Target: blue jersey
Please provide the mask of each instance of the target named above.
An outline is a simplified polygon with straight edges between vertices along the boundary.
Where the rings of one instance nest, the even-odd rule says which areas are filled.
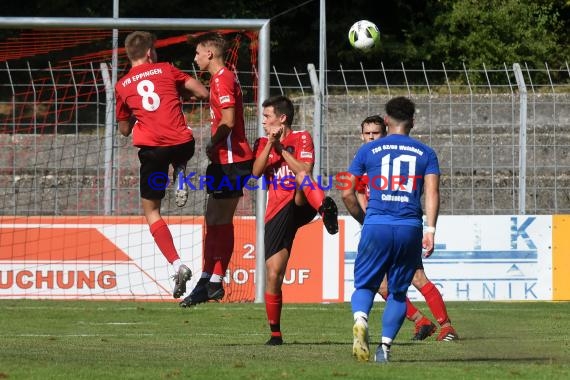
[[[432,148],[406,135],[394,134],[365,144],[359,149],[348,171],[355,176],[359,177],[365,174],[369,176],[370,197],[366,212],[365,223],[372,224],[383,224],[421,226],[423,213],[421,203],[425,175],[432,174],[440,175],[437,156]]]

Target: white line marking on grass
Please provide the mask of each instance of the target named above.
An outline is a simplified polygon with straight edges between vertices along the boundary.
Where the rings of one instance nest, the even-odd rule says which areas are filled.
[[[142,333],[138,334],[130,333],[128,334],[6,334],[0,335],[0,337],[6,337],[4,338],[15,337],[31,338],[44,337],[74,338],[93,337],[115,337],[136,336],[134,337],[143,336],[153,336],[156,334],[148,333]],[[238,336],[242,337],[246,336],[264,336],[268,334],[261,332],[257,333],[253,332],[249,333],[242,332],[244,333],[235,332],[237,333],[226,333],[222,334],[218,333],[192,333],[188,335],[193,336],[217,337],[230,336]],[[287,336],[293,336],[302,335],[302,334],[291,333]]]
[[[223,332],[225,333],[191,333],[188,335],[193,336],[199,336],[214,337],[218,337],[222,338],[225,336],[239,336],[243,337],[252,336],[258,337],[256,336],[264,336],[269,335],[269,332],[259,333],[229,333]],[[295,335],[293,334],[288,334],[288,336],[291,335]],[[302,334],[297,334],[300,335]]]
[[[5,334],[0,336],[5,337],[53,337],[68,338],[81,337],[114,337],[135,336],[135,337],[142,336],[153,336],[154,334],[149,333],[145,333],[135,334],[129,333],[131,334]]]
[[[526,311],[534,311],[541,312],[543,311],[535,308],[519,308],[521,307],[513,308],[509,308],[505,309],[504,307],[477,307],[475,308],[462,308],[462,310],[469,311],[479,311],[477,312],[484,311],[509,311],[513,312]],[[450,303],[446,303],[447,306]]]
[[[79,321],[78,324],[89,325],[149,325],[154,324],[156,323],[144,322],[93,322]]]
[[[152,309],[153,311],[180,312],[181,308],[177,305],[172,307],[166,306],[162,308],[153,307],[157,304],[153,303],[152,307],[148,307],[143,304],[138,306],[128,307],[98,307],[94,309],[87,307],[75,307],[71,306],[57,307],[53,305],[37,306],[0,306],[0,309],[13,310],[74,310],[85,311],[89,310],[104,311],[132,311],[140,309]],[[238,304],[227,304],[227,306],[215,305],[211,305],[217,309],[215,310],[234,311],[264,309],[264,304],[246,304],[249,306],[238,306]],[[332,308],[327,305],[319,306],[297,306],[294,304],[284,304],[284,308],[288,310],[328,311]],[[209,305],[205,304],[187,308],[187,310],[205,310]],[[478,308],[472,310],[482,310]]]
[[[248,307],[238,306],[213,306],[217,309],[214,310],[231,311],[235,311],[263,309],[264,311],[265,305],[260,305],[256,304]],[[299,307],[292,304],[284,304],[282,308],[289,310],[297,310],[320,311],[329,311],[332,309],[328,307],[310,306],[305,306]],[[208,307],[208,305],[199,305],[187,308],[187,310],[206,310]],[[173,310],[171,309],[165,309],[168,310]],[[180,310],[178,309],[172,309],[175,310]]]
[[[47,305],[43,306],[0,306],[0,309],[15,310],[47,310],[45,309],[54,310],[93,310],[92,308],[86,307],[76,307],[62,306]],[[141,307],[135,306],[137,307],[98,307],[94,310],[101,311],[110,311],[108,310],[117,311],[130,311],[139,309]]]

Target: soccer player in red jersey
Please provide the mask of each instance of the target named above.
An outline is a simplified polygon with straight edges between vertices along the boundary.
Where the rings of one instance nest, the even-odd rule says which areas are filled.
[[[225,294],[222,283],[233,252],[234,242],[234,232],[233,217],[240,199],[243,195],[243,179],[251,174],[253,154],[246,138],[243,106],[242,91],[236,74],[224,65],[224,55],[226,48],[226,41],[219,33],[209,33],[199,36],[196,40],[195,61],[201,70],[207,70],[211,76],[210,81],[210,98],[211,138],[205,150],[210,160],[206,174],[208,179],[212,179],[212,183],[208,184],[208,197],[206,211],[206,228],[203,269],[201,278],[189,296],[180,303],[183,308],[211,300],[221,300]]]
[[[412,283],[416,288],[424,297],[429,308],[441,327],[441,331],[437,338],[440,341],[452,341],[458,339],[458,335],[452,326],[441,294],[435,285],[427,278],[422,263],[416,270]],[[429,319],[406,297],[406,318],[415,323],[415,334],[411,340],[424,340],[433,334],[437,329],[436,325]],[[381,116],[375,115],[364,119],[361,124],[361,138],[364,143],[376,140],[385,136],[387,131],[385,123]],[[368,178],[365,175],[358,183],[356,189],[356,196],[361,207],[365,212],[370,195],[370,189],[368,185]],[[385,301],[388,296],[387,278],[385,277],[380,286],[379,293]]]
[[[186,282],[191,279],[192,272],[181,260],[174,245],[171,233],[160,213],[160,206],[169,182],[168,175],[169,166],[173,165],[176,183],[178,173],[183,173],[187,163],[193,155],[195,142],[182,110],[180,91],[187,90],[194,99],[207,99],[208,91],[200,82],[168,63],[158,63],[154,45],[156,37],[148,32],[137,31],[128,35],[125,42],[126,51],[131,64],[129,72],[118,81],[115,88],[116,96],[116,112],[119,131],[124,137],[133,134],[133,145],[139,148],[138,155],[141,164],[140,171],[140,190],[142,207],[152,235],[157,245],[165,257],[173,266],[175,271],[173,297],[178,299],[186,290]],[[177,203],[179,193],[177,188]]]
[[[266,312],[272,335],[266,345],[281,345],[283,341],[280,326],[282,303],[282,285],[294,238],[298,229],[313,220],[318,211],[328,232],[332,234],[338,233],[337,207],[333,199],[325,195],[311,175],[314,162],[314,148],[311,135],[306,131],[293,131],[291,127],[294,115],[294,108],[291,100],[283,96],[275,96],[263,101],[263,125],[267,136],[259,138],[254,145],[255,160],[252,173],[255,177],[263,175],[262,181],[268,190],[268,199],[265,217],[265,233],[266,289],[265,296]]]

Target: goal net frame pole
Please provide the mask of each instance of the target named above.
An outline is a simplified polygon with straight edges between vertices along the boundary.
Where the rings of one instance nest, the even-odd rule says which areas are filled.
[[[259,75],[257,104],[258,114],[258,136],[264,136],[262,121],[262,103],[269,95],[270,29],[270,19],[211,19],[173,18],[86,18],[64,17],[0,17],[0,29],[38,29],[61,28],[110,29],[180,30],[242,29],[258,31],[258,71]],[[257,197],[256,208],[256,262],[255,285],[255,303],[264,303],[265,268],[264,229],[264,218],[266,199],[266,194],[262,187],[258,186],[256,193]],[[107,123],[105,129],[114,128],[114,123]],[[113,67],[113,78],[116,78],[117,67]],[[111,186],[105,186],[105,191],[111,191]],[[112,149],[112,146],[106,146],[105,149]]]

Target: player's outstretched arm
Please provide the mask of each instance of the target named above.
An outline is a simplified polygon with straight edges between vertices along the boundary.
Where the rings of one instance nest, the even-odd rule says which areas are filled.
[[[185,89],[190,92],[191,98],[193,100],[207,100],[209,96],[209,92],[205,86],[199,81],[192,77],[190,77],[184,84]]]
[[[439,175],[431,174],[425,176],[424,188],[425,200],[425,206],[426,222],[428,227],[425,232],[423,238],[424,257],[428,257],[434,252],[434,241],[435,229],[437,222],[439,210],[440,197],[439,194]]]
[[[134,124],[129,121],[130,120],[125,120],[121,121],[118,121],[118,127],[119,131],[122,135],[126,137],[130,135],[132,131],[133,127]]]
[[[355,193],[357,178],[350,173],[344,173],[342,180],[343,184],[347,184],[343,188],[341,193],[343,201],[348,211],[353,218],[361,224],[364,222],[365,213],[361,207],[358,201]]]
[[[288,165],[291,171],[296,175],[299,173],[304,172],[308,175],[311,175],[313,167],[313,163],[303,161],[296,159],[294,155],[283,149],[280,149],[282,157],[284,158]]]
[[[235,124],[235,108],[233,107],[222,108],[222,116],[219,124],[216,130],[216,133],[212,136],[210,141],[206,147],[206,153],[211,160],[210,154],[213,148],[214,147],[221,142],[226,140],[227,136],[231,133],[231,131]]]
[[[368,203],[368,197],[365,191],[365,189],[362,190],[365,192],[360,192],[357,187],[357,189],[355,189],[355,194],[358,202],[362,210],[366,211]]]
[[[267,135],[267,142],[261,147],[261,151],[259,151],[260,144],[264,141],[260,137],[254,144],[254,150],[255,160],[253,164],[252,173],[253,175],[258,177],[262,175],[266,168],[271,150],[278,143],[281,136],[283,132],[283,128],[270,128],[270,129]]]
[[[258,177],[262,175],[267,165],[269,155],[273,144],[272,142],[268,142],[262,149],[258,155],[256,151],[256,158],[253,164],[252,175]],[[256,145],[259,144],[259,139],[256,143]]]

